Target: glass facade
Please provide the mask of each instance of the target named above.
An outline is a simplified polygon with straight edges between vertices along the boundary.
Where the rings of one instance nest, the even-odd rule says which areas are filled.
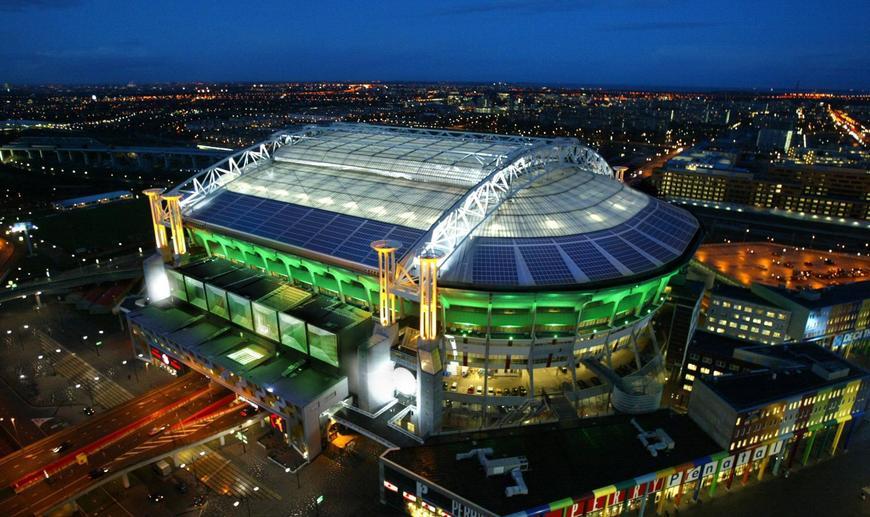
[[[281,343],[302,353],[307,354],[308,352],[306,326],[303,321],[288,314],[279,312],[278,317],[280,329]]]
[[[167,269],[166,271],[169,282],[171,295],[181,300],[187,301],[188,299],[183,276],[175,270]]]
[[[223,318],[229,319],[229,312],[226,291],[210,285],[206,283],[205,287],[207,300],[210,312]]]
[[[277,312],[273,309],[267,306],[254,302],[252,304],[252,310],[254,322],[254,331],[259,334],[276,341],[279,339],[279,330]]]
[[[184,277],[184,282],[186,286],[188,295],[188,302],[204,310],[208,310],[208,307],[204,285],[202,282],[189,277]]]
[[[232,322],[249,330],[253,330],[253,319],[251,305],[250,301],[241,296],[228,292],[227,296],[229,304],[230,314],[230,318]]]
[[[312,325],[307,325],[311,356],[315,358],[337,367],[339,366],[338,347],[338,341],[336,335],[328,331],[316,327]]]

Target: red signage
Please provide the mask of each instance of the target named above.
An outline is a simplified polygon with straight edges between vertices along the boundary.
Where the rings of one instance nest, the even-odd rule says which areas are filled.
[[[176,359],[168,355],[164,352],[155,347],[151,346],[150,350],[152,357],[159,361],[165,365],[170,367],[177,371],[181,371],[183,369],[183,365]]]
[[[270,414],[270,423],[272,427],[283,433],[287,432],[286,431],[285,426],[285,422],[283,418],[279,416],[274,414]]]

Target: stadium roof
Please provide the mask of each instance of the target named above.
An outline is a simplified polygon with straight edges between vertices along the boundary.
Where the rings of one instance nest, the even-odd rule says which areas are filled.
[[[222,162],[174,190],[185,194],[185,218],[193,223],[234,233],[297,253],[369,271],[377,267],[377,257],[369,243],[382,239],[400,240],[406,261],[434,243],[449,250],[440,273],[442,283],[522,290],[542,286],[565,287],[648,275],[685,256],[697,239],[698,223],[690,214],[631,189],[609,177],[612,171],[600,157],[574,139],[547,139],[335,123],[282,134],[270,141]]]

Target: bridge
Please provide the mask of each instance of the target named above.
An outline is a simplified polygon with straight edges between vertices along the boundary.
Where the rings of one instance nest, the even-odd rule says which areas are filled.
[[[11,288],[0,289],[0,304],[19,298],[39,294],[58,294],[67,292],[74,288],[98,283],[132,279],[142,275],[141,257],[135,256],[122,257],[118,262],[86,266],[67,271],[53,277],[24,283]]]
[[[0,146],[0,163],[24,160],[41,160],[61,164],[74,164],[117,167],[124,165],[146,170],[152,169],[155,164],[161,164],[167,171],[181,162],[191,169],[198,169],[211,164],[231,154],[234,151],[217,148],[187,147],[130,146],[120,146],[108,145],[90,138],[46,137],[26,137]]]

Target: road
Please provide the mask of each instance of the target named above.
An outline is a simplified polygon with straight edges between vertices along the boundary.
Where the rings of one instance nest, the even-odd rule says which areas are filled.
[[[75,497],[80,494],[109,480],[113,474],[145,461],[163,456],[172,451],[203,440],[222,430],[237,427],[248,419],[239,415],[238,406],[233,404],[227,405],[227,389],[213,386],[207,389],[207,394],[185,405],[181,410],[160,416],[88,457],[88,463],[83,465],[73,464],[45,481],[40,481],[2,502],[4,514],[10,516],[35,514],[46,511]],[[88,474],[97,467],[109,467],[109,474],[93,480]],[[172,427],[152,437],[152,428],[165,425]]]
[[[97,415],[81,424],[63,429],[24,448],[0,459],[0,487],[9,486],[28,474],[58,460],[60,456],[52,452],[52,448],[69,441],[70,446],[62,456],[73,452],[122,427],[155,413],[169,404],[179,399],[184,395],[203,388],[207,385],[207,380],[198,374],[190,374],[182,377],[173,382],[142,397],[137,398],[103,413]]]

